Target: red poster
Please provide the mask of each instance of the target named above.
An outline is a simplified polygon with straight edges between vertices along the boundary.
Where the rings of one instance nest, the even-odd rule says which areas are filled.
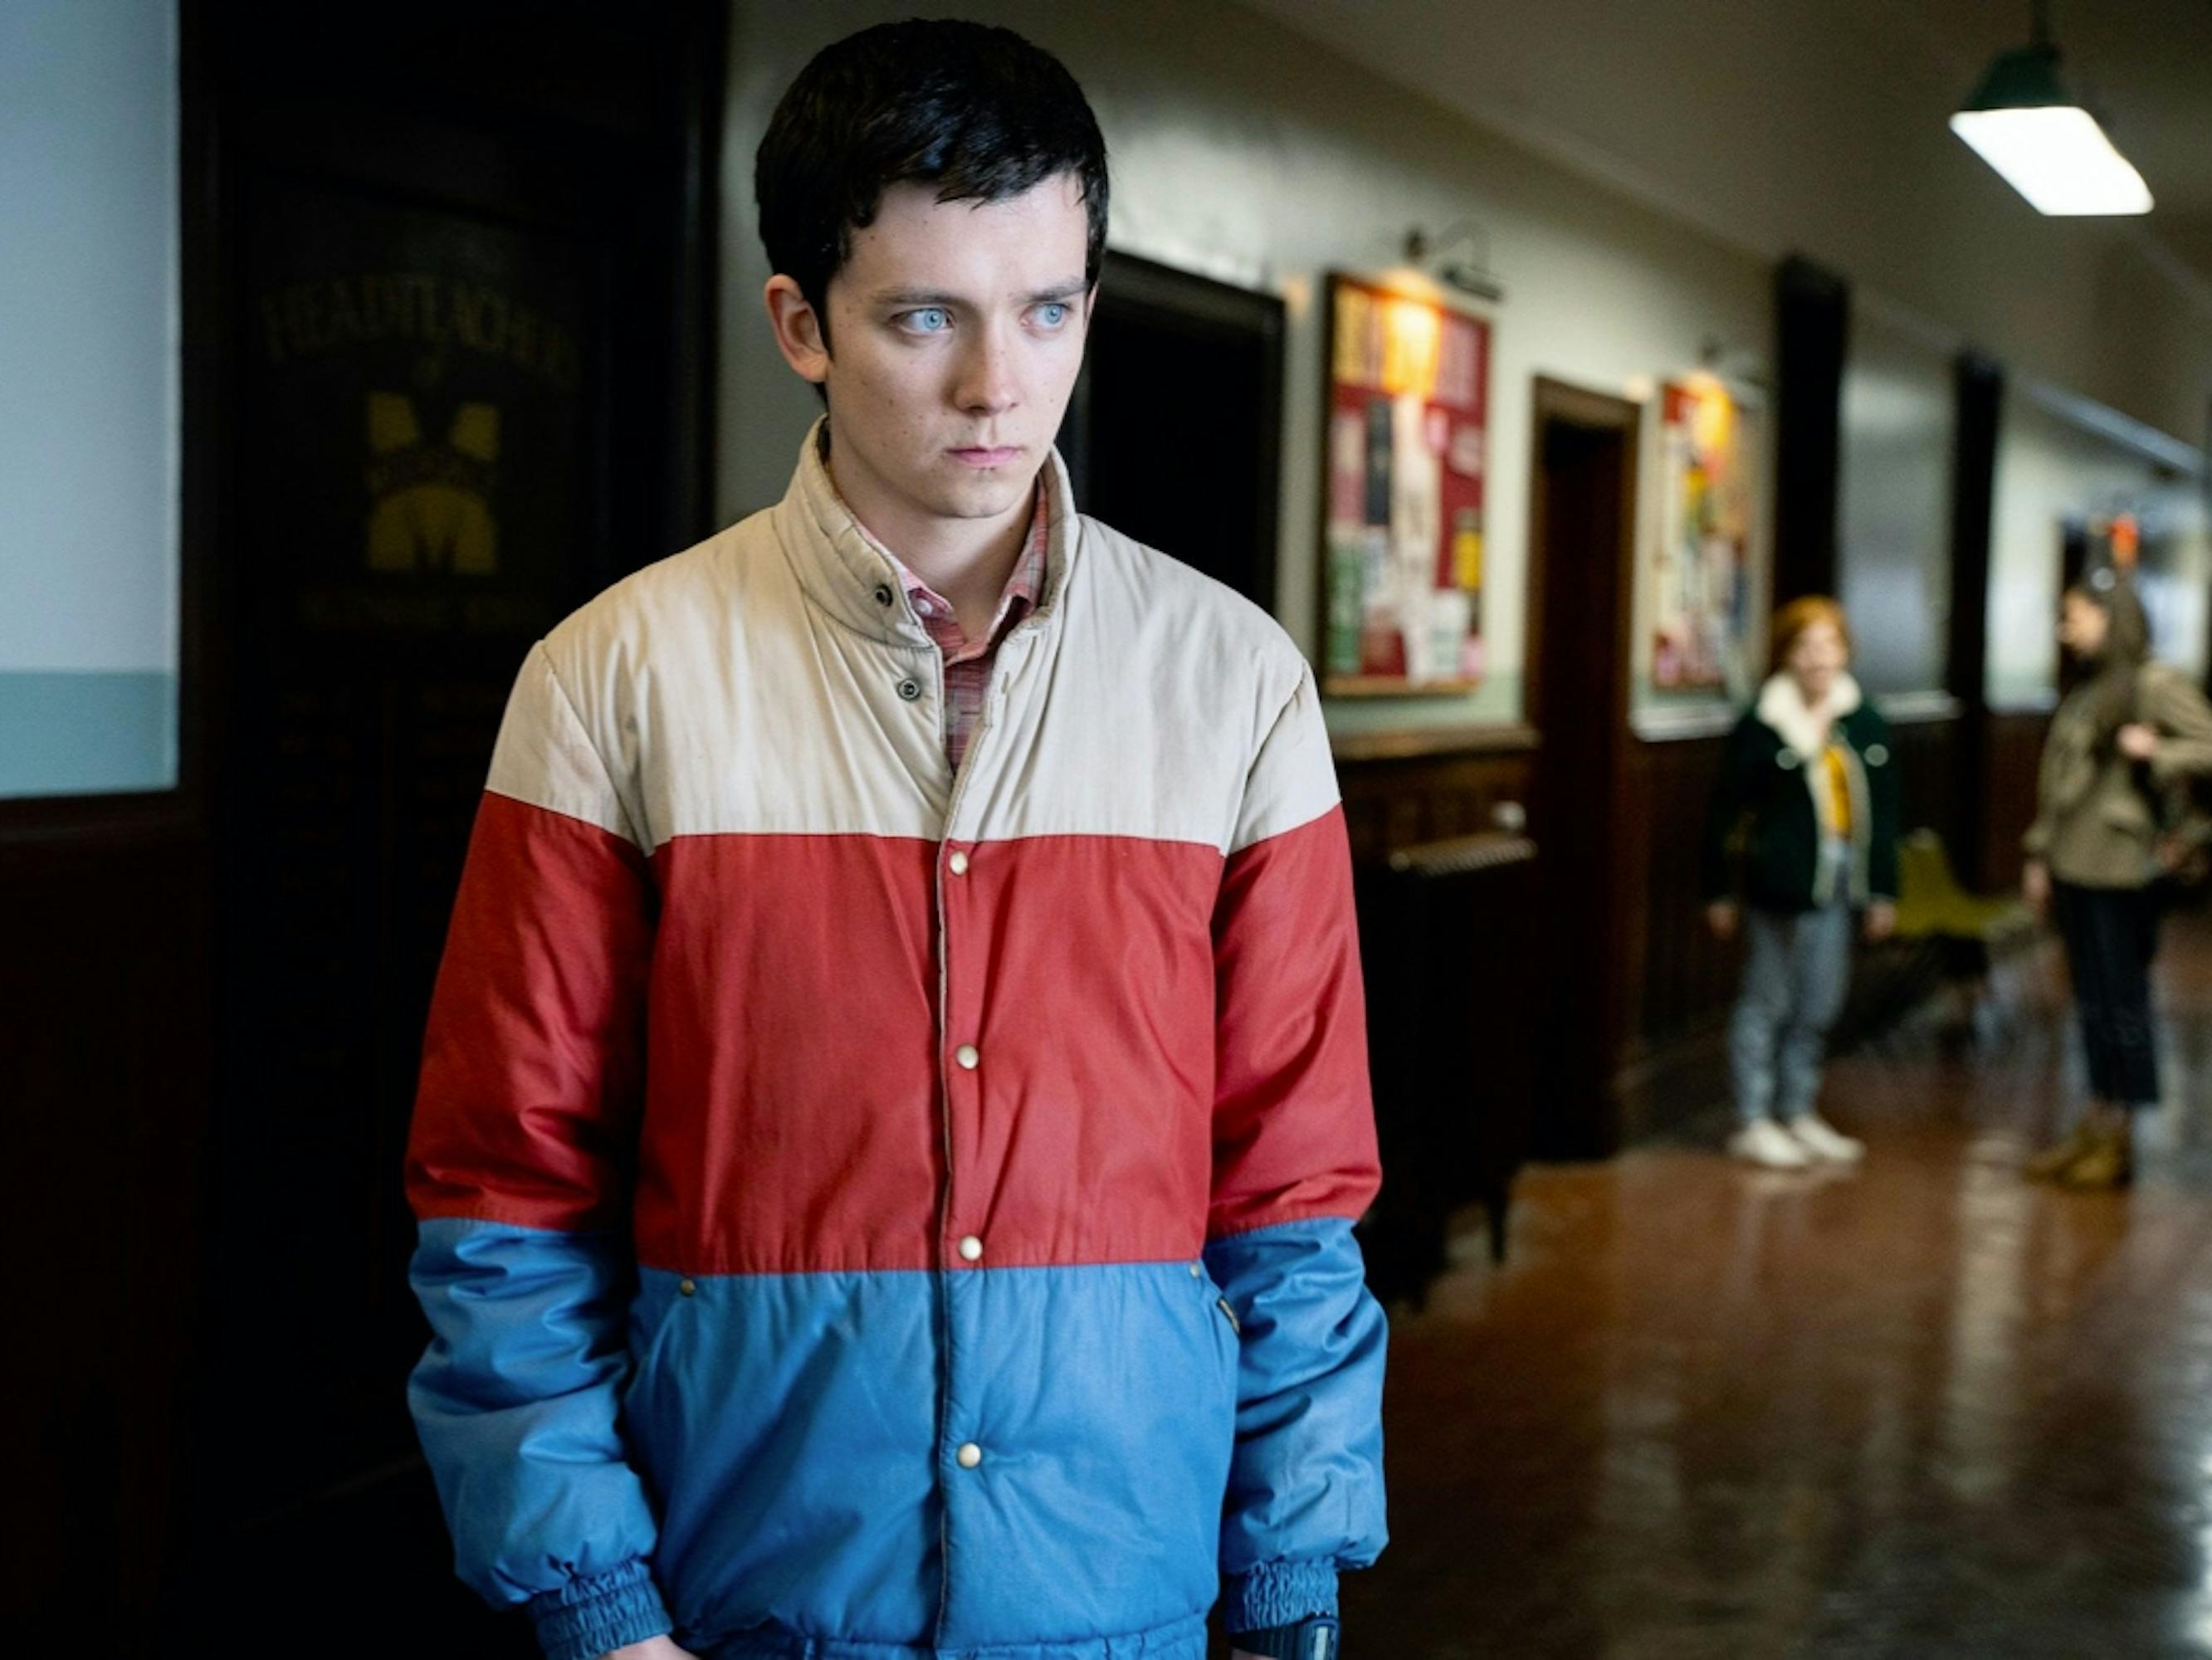
[[[1491,337],[1489,322],[1436,301],[1340,276],[1331,278],[1324,569],[1326,633],[1323,668],[1334,692],[1468,689],[1482,678],[1485,472]]]

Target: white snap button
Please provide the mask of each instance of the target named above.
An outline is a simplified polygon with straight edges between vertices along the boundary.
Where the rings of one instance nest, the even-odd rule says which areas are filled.
[[[982,1451],[979,1445],[971,1442],[960,1446],[956,1455],[958,1464],[963,1468],[973,1469],[979,1466],[982,1458]]]
[[[980,1260],[984,1253],[983,1244],[980,1237],[972,1235],[964,1237],[958,1242],[957,1250],[960,1256],[963,1260],[972,1262]]]
[[[973,1071],[980,1063],[980,1052],[971,1044],[963,1044],[955,1051],[955,1059],[961,1068]]]
[[[1198,1279],[1201,1277],[1202,1274],[1201,1265],[1194,1262],[1189,1265],[1189,1272],[1192,1278]]]
[[[951,854],[948,861],[948,867],[951,873],[956,876],[966,873],[969,866],[969,855],[963,851],[956,850]]]

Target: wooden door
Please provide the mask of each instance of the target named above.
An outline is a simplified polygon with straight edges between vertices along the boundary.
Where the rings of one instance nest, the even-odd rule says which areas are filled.
[[[1627,712],[1638,409],[1628,402],[1540,379],[1535,382],[1530,523],[1529,714],[1540,736],[1531,806],[1531,831],[1539,848],[1542,994],[1537,999],[1535,1148],[1544,1157],[1598,1157],[1613,1151],[1620,1133],[1613,1079],[1621,1049],[1633,931],[1625,925],[1632,889],[1622,866],[1641,839],[1620,820]]]
[[[212,1221],[183,1609],[198,1629],[290,1633],[315,1647],[340,1620],[353,1648],[415,1654],[528,1652],[520,1622],[492,1623],[460,1589],[404,1407],[403,1382],[427,1335],[404,1277],[414,1234],[398,1179],[427,1000],[468,835],[508,686],[534,638],[608,582],[707,533],[712,119],[721,52],[714,8],[516,7],[481,3],[313,8],[226,4],[188,12],[186,49],[206,125],[198,158],[214,177],[215,279],[195,319],[214,339],[215,406],[198,485],[213,505],[207,559],[216,760],[218,1058],[206,1178]]]

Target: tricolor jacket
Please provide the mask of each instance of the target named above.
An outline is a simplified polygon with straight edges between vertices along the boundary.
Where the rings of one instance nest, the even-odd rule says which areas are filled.
[[[1385,1540],[1378,1408],[1386,1334],[1350,1229],[1378,1187],[1345,831],[1313,684],[1299,655],[1266,615],[1192,570],[1075,514],[1055,457],[1046,598],[1001,643],[983,720],[957,776],[939,733],[940,660],[891,569],[850,520],[810,441],[784,502],[615,586],[531,651],[502,726],[436,987],[407,1168],[422,1233],[411,1276],[434,1334],[409,1392],[468,1583],[495,1603],[527,1605],[554,1660],[578,1660],[663,1631],[711,1656],[1020,1652],[1024,1660],[1195,1659],[1224,1575],[1231,1631],[1334,1612],[1336,1572],[1371,1563]]]

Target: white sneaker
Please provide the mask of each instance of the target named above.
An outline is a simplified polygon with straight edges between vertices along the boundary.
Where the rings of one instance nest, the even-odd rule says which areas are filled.
[[[1728,1142],[1728,1152],[1735,1158],[1770,1169],[1802,1170],[1809,1165],[1813,1159],[1804,1146],[1772,1120],[1762,1118],[1741,1128]]]
[[[1783,1127],[1812,1158],[1836,1164],[1855,1164],[1863,1159],[1867,1150],[1864,1144],[1836,1130],[1816,1113],[1809,1111]]]

